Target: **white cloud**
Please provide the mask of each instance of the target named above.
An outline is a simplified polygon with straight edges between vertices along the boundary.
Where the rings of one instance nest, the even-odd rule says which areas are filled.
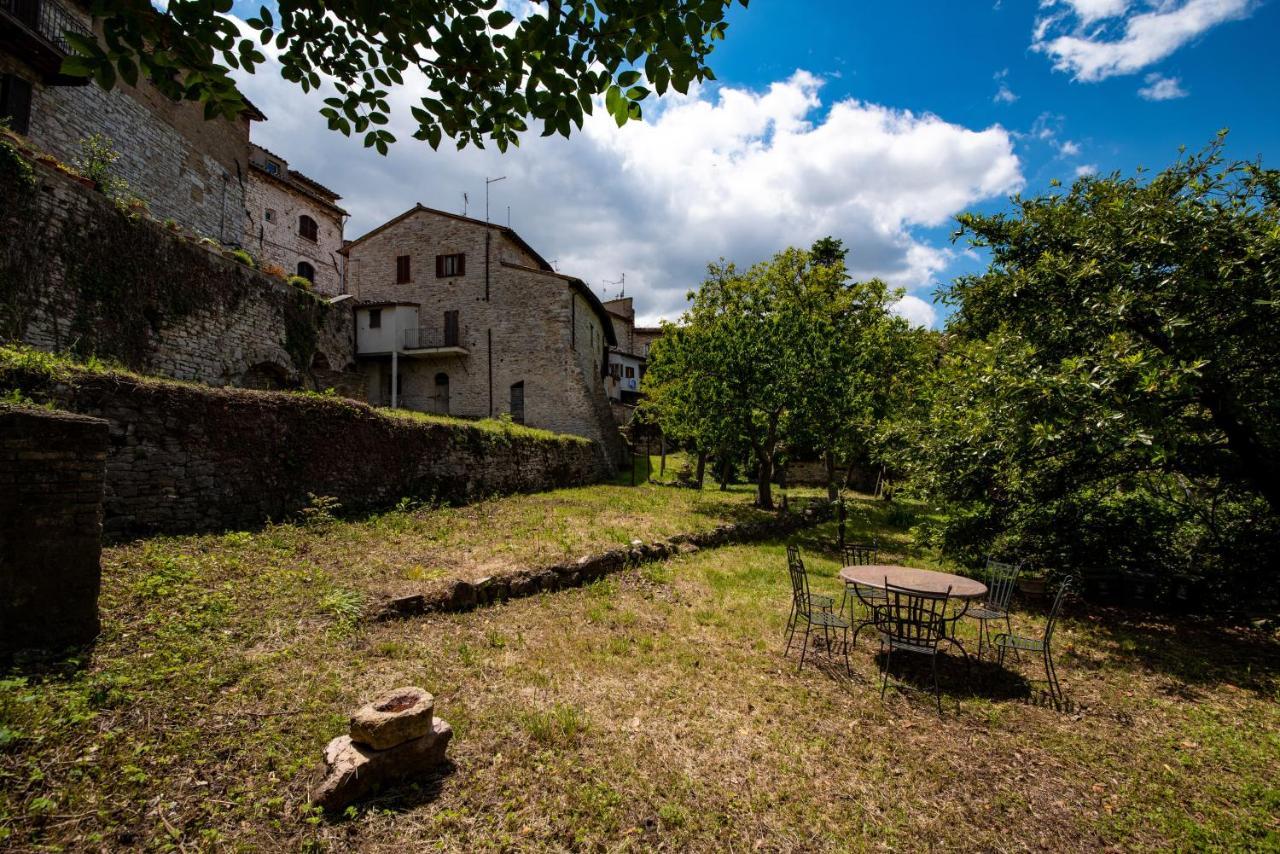
[[[724,257],[747,266],[789,245],[806,246],[826,234],[841,238],[849,248],[851,273],[859,278],[875,276],[908,289],[932,287],[954,252],[918,235],[915,229],[939,226],[970,205],[1020,189],[1024,180],[1009,132],[998,126],[975,131],[933,116],[852,100],[823,103],[820,79],[802,70],[760,92],[729,86],[646,102],[646,121],[618,128],[601,107],[571,139],[530,137],[503,156],[495,150],[437,151],[412,139],[408,105],[423,82],[411,74],[392,97],[392,131],[400,140],[385,159],[328,130],[315,112],[325,91],[306,97],[267,66],[241,83],[246,93],[270,118],[254,130],[254,139],[289,160],[291,165],[345,195],[343,204],[352,214],[347,236],[357,236],[417,203],[460,212],[463,192],[470,193],[472,216],[483,216],[484,177],[505,175],[507,180],[492,187],[492,220],[503,223],[510,204],[512,226],[562,271],[578,276],[597,288],[623,273],[642,322],[677,318],[686,306],[685,293],[703,279],[706,263]],[[933,308],[911,296],[899,308],[914,320],[924,318]]]
[[[936,321],[937,317],[935,307],[919,297],[910,294],[904,296],[890,309],[893,313],[903,317],[915,326],[932,327]]]
[[[998,82],[998,89],[992,100],[996,103],[1012,103],[1018,101],[1018,96],[1012,91],[1007,82],[1008,72],[1007,68],[998,72],[994,75],[994,79]]]
[[[1046,0],[1041,5],[1050,11],[1037,20],[1031,48],[1050,56],[1056,69],[1070,73],[1077,81],[1094,82],[1114,76],[1135,73],[1167,57],[1187,43],[1219,24],[1247,17],[1255,7],[1255,0],[1149,0],[1135,5],[1118,0]]]
[[[1070,140],[1065,140],[1058,146],[1059,154],[1063,157],[1073,157],[1077,156],[1081,153],[1081,149],[1078,143]]]
[[[1147,75],[1144,79],[1147,85],[1138,90],[1138,94],[1144,99],[1156,101],[1170,100],[1185,97],[1189,94],[1181,85],[1181,79],[1166,77],[1156,72]]]
[[[1098,172],[1098,166],[1095,164],[1084,164],[1076,167],[1075,172],[1075,177],[1081,177],[1093,175]]]

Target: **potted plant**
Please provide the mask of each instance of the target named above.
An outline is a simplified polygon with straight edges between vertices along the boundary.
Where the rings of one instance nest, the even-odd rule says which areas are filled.
[[[1018,576],[1017,587],[1020,594],[1031,599],[1044,599],[1047,587],[1047,573],[1042,569],[1040,570],[1025,570]]]

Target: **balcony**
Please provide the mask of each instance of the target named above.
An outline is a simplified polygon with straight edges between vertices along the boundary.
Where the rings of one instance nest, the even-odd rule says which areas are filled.
[[[406,356],[419,357],[444,356],[465,356],[470,354],[466,344],[467,339],[465,327],[457,324],[432,327],[416,327],[403,330],[403,351]]]
[[[47,85],[80,85],[88,82],[87,78],[62,75],[61,70],[62,60],[72,52],[66,37],[67,31],[91,37],[92,31],[66,7],[53,0],[0,0],[0,20],[4,25],[0,30],[0,42],[42,74]]]

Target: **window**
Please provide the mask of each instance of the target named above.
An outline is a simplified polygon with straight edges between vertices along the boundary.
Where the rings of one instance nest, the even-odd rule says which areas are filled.
[[[267,160],[265,166],[267,172],[272,175],[278,175],[281,171],[280,165],[276,162],[271,160]]]
[[[436,255],[436,274],[438,278],[445,277],[461,276],[465,274],[465,254],[459,253],[458,254]]]
[[[456,310],[444,312],[444,346],[449,347],[454,347],[459,346],[459,312]]]
[[[609,370],[610,375],[616,379],[621,379],[621,365],[617,363],[610,363]]]
[[[376,329],[381,328],[381,308],[369,309],[369,329]]]
[[[402,255],[396,257],[396,284],[411,283],[411,264],[409,255]]]
[[[437,410],[439,414],[449,414],[449,378],[447,374],[442,372],[435,375],[435,379]]]
[[[315,279],[315,269],[311,263],[304,261],[300,261],[297,266],[297,275],[298,275],[314,283]]]
[[[632,366],[627,366],[625,369],[625,378],[635,378],[635,368]]]
[[[510,412],[512,420],[520,424],[525,424],[524,383],[521,381],[514,384],[510,387]]]
[[[318,241],[318,227],[316,221],[306,214],[299,217],[298,228],[300,236],[311,241]]]
[[[12,75],[0,75],[0,118],[7,119],[12,130],[25,136],[29,131],[30,110],[32,89],[31,84],[22,78]]]
[[[275,210],[268,208],[264,212],[264,220],[267,222],[275,222]]]

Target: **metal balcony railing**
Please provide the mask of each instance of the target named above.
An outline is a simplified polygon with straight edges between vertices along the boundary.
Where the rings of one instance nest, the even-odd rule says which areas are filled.
[[[423,327],[404,329],[404,348],[409,350],[448,348],[452,347],[465,348],[466,334],[465,327],[459,325],[451,327]]]
[[[69,31],[86,36],[92,36],[92,32],[64,6],[53,0],[0,0],[0,12],[15,20],[40,37],[63,54],[69,54],[72,50],[64,35]]]

